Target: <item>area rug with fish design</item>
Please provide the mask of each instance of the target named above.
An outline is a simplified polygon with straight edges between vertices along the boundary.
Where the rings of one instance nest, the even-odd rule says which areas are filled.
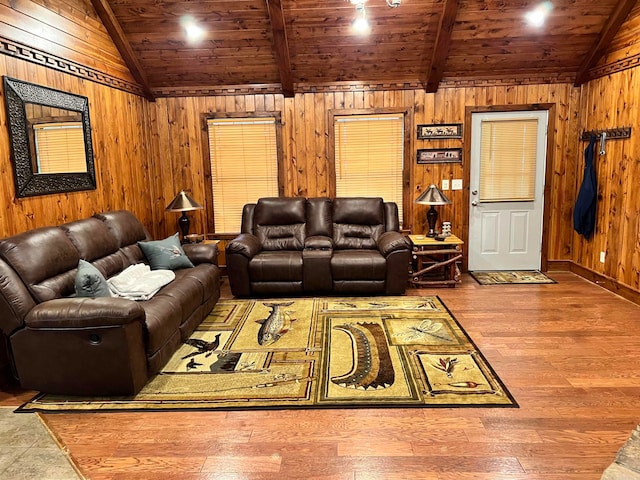
[[[135,397],[75,397],[41,394],[20,407],[20,411],[115,411],[193,409],[220,409],[352,407],[396,407],[517,406],[516,402],[478,349],[438,296],[415,297],[301,298],[291,299],[221,300],[193,334],[176,352],[160,373],[149,380],[146,386]]]
[[[484,285],[519,284],[555,284],[557,282],[538,270],[532,270],[530,271],[469,271],[469,273],[479,284]]]

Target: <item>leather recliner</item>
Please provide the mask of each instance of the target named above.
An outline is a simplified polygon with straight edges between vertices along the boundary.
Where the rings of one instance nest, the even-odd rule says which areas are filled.
[[[378,198],[262,198],[255,204],[248,204],[243,207],[241,234],[226,245],[226,258],[230,287],[233,294],[239,297],[291,294],[337,294],[392,295],[403,294],[407,285],[410,247],[406,238],[400,234],[397,205]]]

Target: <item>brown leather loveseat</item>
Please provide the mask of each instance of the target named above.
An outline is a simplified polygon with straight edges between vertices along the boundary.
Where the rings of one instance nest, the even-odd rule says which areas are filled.
[[[400,232],[397,205],[378,198],[262,198],[255,204],[246,204],[243,209],[241,234],[226,246],[226,259],[231,291],[235,296],[242,297],[287,294],[337,294],[392,295],[403,294],[407,284],[410,249],[408,241]]]
[[[212,309],[220,296],[220,274],[217,264],[217,248],[213,245],[184,245],[184,251],[195,266],[175,270],[175,279],[163,287],[149,300],[137,301],[116,297],[86,297],[74,296],[76,272],[80,259],[90,262],[108,279],[134,264],[145,262],[145,257],[137,242],[150,240],[148,233],[134,215],[127,211],[114,211],[55,227],[43,227],[0,240],[0,328],[9,344],[15,375],[23,388],[52,393],[79,395],[125,395],[138,393],[151,375],[157,373],[179,346]]]

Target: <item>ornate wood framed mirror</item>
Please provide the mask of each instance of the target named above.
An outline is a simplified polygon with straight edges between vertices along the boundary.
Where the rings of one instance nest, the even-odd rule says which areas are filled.
[[[21,197],[95,189],[96,182],[88,99],[85,97],[61,91],[4,76],[4,87],[15,184],[17,197]]]

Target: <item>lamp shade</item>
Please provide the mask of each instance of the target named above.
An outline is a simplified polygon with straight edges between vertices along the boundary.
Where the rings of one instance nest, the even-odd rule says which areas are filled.
[[[203,206],[198,203],[192,198],[183,190],[181,190],[172,201],[166,208],[166,211],[171,212],[179,212],[190,211],[194,210],[203,209]]]
[[[451,204],[451,202],[444,194],[435,184],[431,184],[414,202],[418,204],[431,205],[444,205]]]

